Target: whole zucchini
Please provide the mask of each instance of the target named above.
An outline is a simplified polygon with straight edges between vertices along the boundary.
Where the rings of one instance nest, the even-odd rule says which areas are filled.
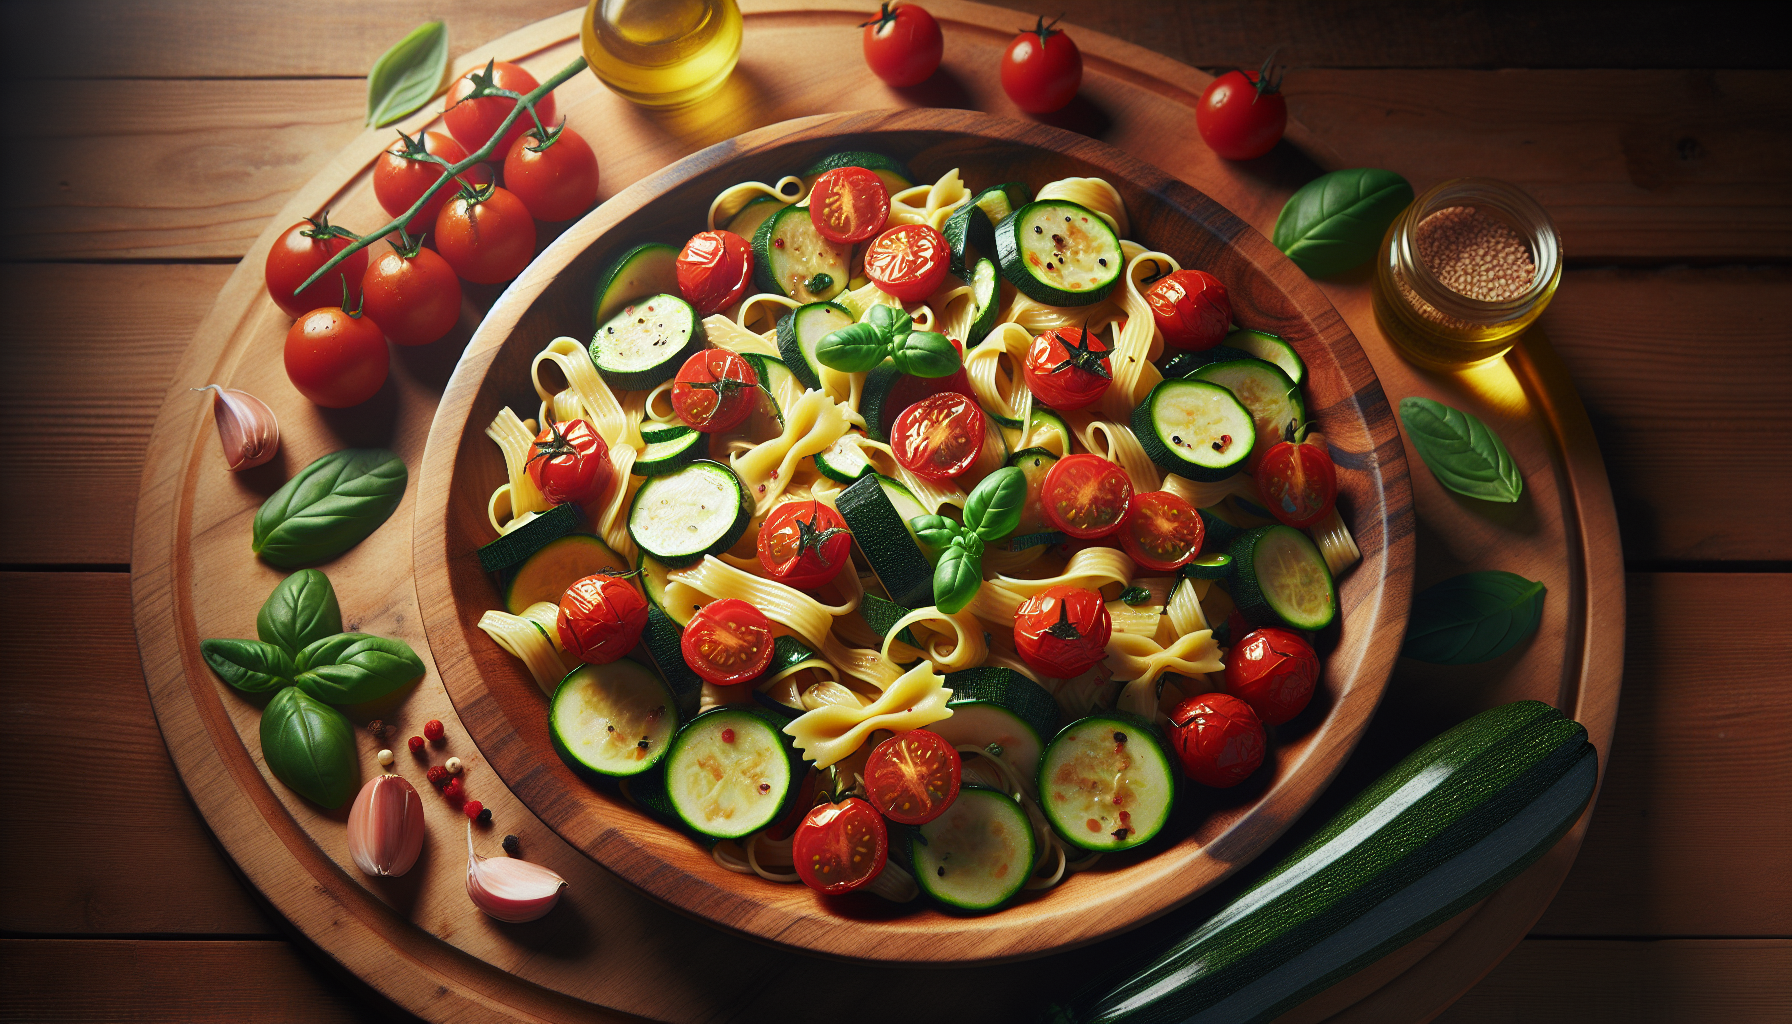
[[[1054,1007],[1047,1018],[1055,1024],[1200,1024],[1268,1021],[1483,899],[1546,852],[1580,815],[1594,791],[1598,761],[1582,727],[1540,701],[1520,701],[1483,712],[1434,739],[1382,777],[1296,852],[1189,935],[1118,984]]]

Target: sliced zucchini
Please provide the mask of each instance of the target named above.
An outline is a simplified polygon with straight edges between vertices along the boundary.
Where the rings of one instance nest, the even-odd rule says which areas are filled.
[[[1229,552],[1232,545],[1244,531],[1211,509],[1202,508],[1197,510],[1203,520],[1204,530],[1203,553],[1223,552]]]
[[[671,568],[690,566],[710,554],[719,554],[733,546],[746,531],[756,506],[745,486],[728,466],[707,459],[689,463],[667,475],[650,478],[637,492],[629,513],[628,533],[640,549]]]
[[[962,278],[966,276],[967,249],[974,248],[979,255],[992,256],[995,251],[994,227],[1031,199],[1030,192],[1024,183],[1012,182],[982,190],[949,216],[941,229],[951,254],[950,267],[952,273]]]
[[[1047,200],[1024,205],[995,227],[996,259],[1003,276],[1025,294],[1039,302],[1055,306],[1081,306],[1099,302],[1113,290],[1125,268],[1118,239],[1106,222],[1088,208],[1062,200]]]
[[[1028,432],[1028,448],[1042,448],[1060,457],[1070,451],[1071,432],[1066,422],[1055,412],[1037,404],[1033,407],[1030,420],[1033,428]],[[1022,438],[1017,424],[1003,426],[1002,431],[1010,449],[1017,448]]]
[[[671,746],[680,719],[673,694],[654,672],[626,658],[604,665],[585,665],[571,671],[557,688],[550,702],[549,731],[552,747],[573,768],[605,776],[622,777],[637,775],[657,765]]]
[[[528,558],[547,544],[582,527],[586,521],[582,511],[576,504],[566,503],[538,514],[531,520],[479,548],[478,555],[482,570],[499,574],[502,583],[507,584],[509,572],[513,571]]]
[[[1249,409],[1228,389],[1217,383],[1194,379],[1171,379],[1160,382],[1133,411],[1131,426],[1148,456],[1161,468],[1201,482],[1226,479],[1243,468],[1257,438],[1255,423]]]
[[[1020,468],[1027,481],[1027,495],[1018,526],[1010,536],[1022,537],[1046,531],[1046,520],[1041,499],[1041,493],[1045,476],[1060,458],[1047,449],[1035,446],[1016,453],[1008,460],[1008,465]]]
[[[687,715],[694,715],[700,703],[703,679],[693,671],[683,657],[682,646],[683,625],[659,606],[650,604],[640,643],[674,695],[681,712]],[[686,621],[691,616],[688,610],[685,614]]]
[[[954,693],[948,704],[953,716],[927,727],[956,745],[972,745],[986,750],[1012,768],[1021,779],[1035,781],[1045,737],[1056,733],[1060,715],[1056,699],[1042,687],[1009,668],[979,667],[945,675],[945,686]]]
[[[1030,822],[1019,804],[1010,795],[986,788],[966,786],[943,814],[911,831],[910,852],[917,886],[939,902],[962,910],[983,911],[997,909],[1018,894],[1029,877],[1036,855],[1036,842]]]
[[[866,425],[866,432],[871,439],[885,443],[890,442],[889,431],[895,417],[903,410],[893,407],[891,400],[897,385],[905,375],[892,364],[887,362],[874,368],[867,373],[862,389],[859,408]]]
[[[681,435],[687,430],[692,429],[680,422],[661,423],[643,422],[640,429],[643,440],[648,443],[670,440]]]
[[[842,483],[851,483],[863,476],[875,473],[875,469],[864,453],[862,446],[866,439],[863,434],[853,432],[844,435],[825,451],[819,452],[813,457],[817,469],[822,475]]]
[[[648,390],[674,377],[685,361],[706,345],[705,331],[693,307],[675,294],[659,293],[626,305],[600,326],[589,347],[591,358],[607,384],[618,390]]]
[[[790,742],[779,730],[784,721],[755,707],[734,705],[718,708],[694,718],[676,737],[666,764],[666,791],[674,811],[687,826],[701,834],[719,838],[740,838],[775,822],[791,792],[794,775]]]
[[[610,266],[602,276],[594,298],[594,325],[602,326],[626,305],[638,299],[661,293],[679,294],[676,275],[677,247],[662,243],[647,243],[631,249]]]
[[[1041,804],[1054,829],[1068,842],[1090,851],[1112,852],[1133,848],[1153,838],[1167,822],[1173,801],[1175,776],[1169,756],[1155,729],[1141,719],[1122,714],[1094,715],[1069,724],[1051,741],[1041,760],[1038,779]]]
[[[778,321],[776,333],[778,347],[784,364],[804,389],[821,389],[821,364],[815,359],[815,349],[820,340],[835,331],[853,324],[856,320],[848,310],[832,302],[813,302],[793,310]]]
[[[933,604],[933,563],[909,525],[910,520],[927,514],[924,508],[900,482],[875,474],[860,479],[840,493],[835,504],[870,566],[894,602],[910,607],[921,607]]]
[[[651,605],[662,610],[677,624],[681,626],[688,622],[695,612],[694,608],[673,608],[668,606],[666,595],[669,569],[665,564],[643,552],[638,554],[637,566],[644,593]]]
[[[822,174],[830,170],[849,166],[862,167],[873,172],[885,185],[891,195],[912,187],[914,183],[913,174],[900,162],[883,154],[867,151],[841,151],[829,155],[817,161],[800,175],[806,189]]]
[[[1272,363],[1282,370],[1296,386],[1304,385],[1306,377],[1306,366],[1291,345],[1276,335],[1252,330],[1238,329],[1228,334],[1220,348],[1242,352],[1244,356],[1258,359]]]
[[[1226,551],[1199,555],[1180,568],[1179,575],[1184,578],[1193,579],[1222,579],[1231,575],[1233,564],[1232,555]]]
[[[760,225],[771,215],[788,204],[771,195],[761,195],[750,201],[727,222],[724,229],[750,242]]]
[[[632,472],[636,475],[644,477],[664,476],[695,460],[707,457],[709,449],[709,434],[686,428],[686,433],[664,440],[647,443],[635,461]]]
[[[868,626],[881,637],[887,638],[894,625],[913,610],[870,593],[863,594],[859,611]],[[912,646],[919,646],[916,638],[906,626],[898,635],[897,639]]]
[[[753,369],[760,384],[762,409],[781,426],[790,407],[802,394],[805,389],[784,362],[764,354],[748,353],[742,357]]]
[[[1197,370],[1212,363],[1254,357],[1241,350],[1220,345],[1201,351],[1180,350],[1160,361],[1158,365],[1161,376],[1167,379],[1189,377]]]
[[[629,569],[624,560],[594,535],[574,533],[549,542],[523,562],[505,590],[505,608],[511,615],[522,615],[525,609],[539,602],[559,603],[566,590],[572,583],[605,569],[626,573]]]
[[[1277,365],[1251,358],[1209,364],[1196,370],[1189,379],[1214,383],[1226,388],[1249,410],[1255,425],[1254,457],[1258,458],[1306,422],[1305,410],[1299,387]]]
[[[775,212],[761,223],[752,240],[757,281],[762,291],[786,296],[805,303],[829,300],[842,292],[848,283],[851,246],[830,242],[815,229],[806,206],[790,206]]]
[[[979,259],[971,271],[969,282],[973,290],[974,316],[967,338],[963,339],[966,349],[977,346],[995,327],[999,318],[1000,296],[1000,285],[999,272],[991,259]]]
[[[1279,625],[1302,631],[1319,631],[1331,624],[1336,614],[1336,595],[1332,576],[1316,546],[1303,532],[1281,524],[1246,531],[1232,545],[1233,577],[1230,590],[1241,614],[1254,625]]]

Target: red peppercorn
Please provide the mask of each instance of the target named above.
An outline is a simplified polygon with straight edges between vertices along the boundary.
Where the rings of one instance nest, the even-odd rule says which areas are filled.
[[[449,774],[445,767],[437,765],[429,767],[426,773],[426,777],[429,782],[439,788],[443,786],[449,779]]]
[[[479,818],[484,809],[483,804],[477,800],[469,800],[464,804],[463,811],[469,819],[476,820]]]
[[[445,736],[445,729],[441,721],[431,719],[424,725],[424,735],[432,742],[441,742]]]
[[[421,736],[414,735],[408,739],[408,747],[412,754],[421,754],[425,745],[425,739]]]
[[[464,789],[461,779],[457,777],[453,777],[443,786],[442,791],[443,795],[451,800],[460,799],[464,794]]]

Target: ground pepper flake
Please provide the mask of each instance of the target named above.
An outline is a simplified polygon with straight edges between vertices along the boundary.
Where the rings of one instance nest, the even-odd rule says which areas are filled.
[[[1476,207],[1458,206],[1437,210],[1420,223],[1415,234],[1419,255],[1425,266],[1444,286],[1468,298],[1484,301],[1506,301],[1524,294],[1535,280],[1536,269],[1529,246],[1514,229],[1496,216]]]

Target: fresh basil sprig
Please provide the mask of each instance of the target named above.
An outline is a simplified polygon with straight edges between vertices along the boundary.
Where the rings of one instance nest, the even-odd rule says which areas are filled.
[[[331,584],[325,574],[315,569],[305,569],[288,576],[279,583],[260,609],[257,618],[257,634],[261,641],[282,648],[287,654],[295,656],[313,642],[342,632],[343,626],[339,606]]]
[[[1516,503],[1523,491],[1523,479],[1515,462],[1497,435],[1475,416],[1427,398],[1413,396],[1400,400],[1400,416],[1409,439],[1437,480],[1447,488],[1467,496],[1495,502]]]
[[[296,660],[296,685],[314,698],[329,704],[350,705],[377,699],[425,675],[425,666],[407,643],[360,633],[343,633],[318,640],[301,651]]]
[[[330,810],[339,807],[357,792],[360,774],[352,723],[340,711],[315,700],[296,687],[283,688],[264,709],[259,732],[264,759],[276,778],[304,797]]]
[[[1414,193],[1408,181],[1394,172],[1371,168],[1338,170],[1311,181],[1292,195],[1278,217],[1273,233],[1274,244],[1310,277],[1320,278],[1338,274],[1372,258],[1392,220],[1413,201]]]
[[[908,521],[921,541],[940,552],[933,579],[935,605],[942,613],[953,614],[967,606],[981,587],[981,560],[986,544],[1006,536],[1018,526],[1027,494],[1025,474],[1017,467],[1007,467],[990,474],[973,489],[965,503],[961,524],[939,515],[920,516]]]
[[[1401,655],[1433,664],[1458,665],[1486,662],[1502,655],[1537,630],[1546,593],[1546,585],[1509,572],[1495,570],[1466,573],[1441,582],[1416,595]]]
[[[448,63],[448,36],[445,22],[433,21],[419,26],[383,54],[374,64],[368,77],[368,126],[383,127],[421,108],[436,92],[444,77]]]
[[[398,455],[383,449],[346,449],[322,457],[304,468],[265,501],[252,521],[252,550],[272,565],[287,568],[334,558],[366,538],[388,519],[402,499],[409,475]]]
[[[830,368],[851,373],[870,371],[888,358],[903,373],[918,377],[935,378],[950,376],[962,366],[962,360],[957,348],[944,334],[914,331],[912,317],[901,309],[880,304],[872,307],[864,320],[839,329],[823,337],[816,345],[816,359]]]

